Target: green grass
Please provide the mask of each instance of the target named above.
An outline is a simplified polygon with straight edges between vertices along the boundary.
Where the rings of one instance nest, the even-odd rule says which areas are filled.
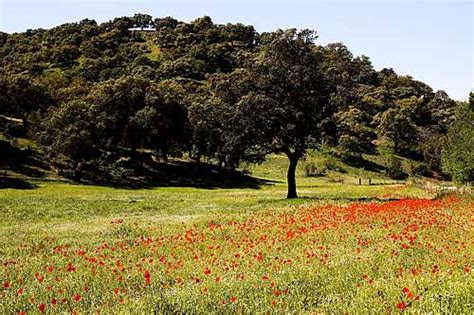
[[[424,200],[409,200],[385,206],[384,200],[431,197],[423,190],[411,184],[385,185],[355,185],[358,173],[350,168],[343,174],[332,174],[344,179],[344,183],[335,183],[324,177],[305,177],[303,163],[299,164],[297,175],[299,199],[285,200],[287,158],[273,154],[264,164],[247,167],[251,175],[273,182],[259,188],[211,189],[184,187],[161,187],[146,189],[128,189],[76,184],[56,181],[32,181],[33,189],[0,189],[0,261],[0,278],[10,286],[4,290],[5,300],[0,305],[0,313],[36,312],[43,302],[47,311],[64,312],[100,310],[107,313],[151,312],[219,313],[296,312],[318,313],[337,312],[397,312],[397,303],[411,301],[401,290],[405,286],[423,298],[409,307],[415,312],[429,311],[466,313],[473,298],[469,293],[472,289],[472,273],[467,273],[472,253],[468,235],[472,232],[469,221],[472,202]],[[400,278],[397,273],[401,266],[407,270],[414,268],[423,269],[423,276]],[[123,281],[118,281],[113,270],[118,259],[126,266]],[[105,261],[104,268],[94,269],[94,263],[84,261],[84,257],[97,257]],[[400,249],[405,239],[415,234],[417,238],[411,249]],[[150,285],[144,282],[144,271],[149,269],[152,275]],[[52,305],[49,301],[63,297],[67,300],[64,304]],[[163,257],[179,265],[165,265],[157,262]],[[389,236],[394,233],[403,237],[395,243]],[[45,277],[44,283],[38,283],[35,272]],[[414,222],[420,227],[419,234],[411,230]],[[75,272],[65,271],[69,263],[75,266]],[[440,272],[430,273],[434,265],[440,266]],[[20,288],[26,290],[22,296],[15,295]],[[73,301],[76,294],[81,294],[81,301]],[[153,240],[153,246],[145,244],[146,239]],[[349,205],[356,205],[356,213]],[[203,272],[209,267],[211,274]]]
[[[179,187],[163,187],[148,189],[125,189],[87,185],[77,185],[65,182],[31,182],[38,187],[29,190],[7,189],[0,190],[0,226],[8,227],[17,224],[34,223],[76,222],[80,220],[96,220],[100,218],[110,218],[123,216],[146,217],[212,216],[217,213],[245,212],[270,208],[283,208],[294,205],[309,204],[321,200],[345,201],[364,198],[394,198],[405,196],[425,197],[426,193],[421,189],[414,186],[390,185],[355,185],[356,180],[345,175],[346,183],[331,183],[325,178],[311,178],[305,177],[300,163],[297,176],[299,199],[286,201],[286,173],[287,159],[281,156],[272,156],[262,165],[250,167],[253,176],[273,181],[271,185],[263,185],[258,189],[211,189]]]
[[[416,186],[406,185],[355,185],[355,178],[349,179],[349,175],[345,174],[346,183],[330,183],[327,178],[312,178],[304,176],[303,163],[299,164],[297,172],[298,193],[300,198],[292,200],[286,200],[286,178],[287,158],[280,155],[272,155],[265,163],[247,168],[253,176],[272,181],[270,185],[263,185],[258,189],[245,188],[217,189],[210,189],[187,187],[160,187],[148,189],[126,189],[89,185],[78,185],[66,182],[54,181],[30,181],[34,189],[0,189],[0,248],[6,248],[11,241],[11,237],[20,238],[33,235],[42,235],[52,230],[58,238],[77,239],[86,236],[95,239],[108,228],[108,222],[118,218],[123,218],[137,222],[174,223],[206,222],[221,214],[230,214],[241,215],[251,212],[269,209],[283,210],[293,206],[327,203],[343,203],[354,200],[375,198],[384,199],[404,197],[427,197],[426,192]]]

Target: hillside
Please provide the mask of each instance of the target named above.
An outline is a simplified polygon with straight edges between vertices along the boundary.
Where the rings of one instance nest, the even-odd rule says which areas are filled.
[[[329,152],[330,158],[357,169],[367,169],[397,180],[416,175],[442,178],[441,154],[457,105],[444,91],[433,91],[431,87],[408,76],[397,75],[392,69],[375,70],[367,56],[355,56],[341,43],[318,46],[316,32],[309,30],[281,30],[260,34],[251,26],[239,24],[216,24],[207,16],[186,24],[171,18],[155,18],[138,13],[132,17],[122,17],[100,24],[90,20],[64,24],[48,30],[40,29],[14,34],[0,33],[0,115],[11,118],[0,120],[1,133],[14,147],[19,140],[34,143],[47,165],[42,165],[57,176],[69,178],[76,181],[118,185],[136,185],[128,179],[152,180],[153,184],[165,184],[176,179],[160,175],[170,160],[192,161],[201,169],[202,163],[232,172],[248,163],[260,163],[270,154],[286,154],[292,171],[288,173],[289,196],[296,196],[293,177],[296,165],[313,151]],[[1,158],[5,168],[13,165],[3,153]],[[14,130],[19,120],[22,131]]]
[[[291,28],[259,33],[252,25],[215,23],[207,16],[188,22],[137,14],[100,23],[90,19],[11,34],[0,32],[0,314],[418,314],[472,314],[474,302],[474,195],[474,90],[467,101],[457,101],[408,75],[400,75],[390,68],[375,69],[368,56],[356,56],[342,43],[321,44],[316,30]],[[454,92],[465,90],[464,77],[455,64],[463,65],[467,54],[457,42],[464,40],[466,35],[447,32],[462,29],[466,23],[452,23],[463,18],[459,5],[437,6],[438,16],[424,4],[335,3],[259,5],[255,2],[218,9],[214,1],[206,7],[232,18],[264,18],[263,23],[316,23],[325,31],[330,24],[351,42],[382,49],[385,60],[398,60],[396,66],[403,70],[405,57],[413,71],[428,67],[427,81],[442,75],[444,79],[431,81]],[[146,5],[137,1],[101,3],[25,3],[7,3],[9,27],[41,25],[88,11],[96,17]],[[181,16],[205,10],[206,4],[170,3],[165,8],[179,8]],[[161,4],[149,2],[146,10],[164,12]],[[298,19],[289,8],[296,8],[311,20]],[[439,40],[449,38],[450,45],[440,46]],[[431,20],[444,31],[431,30]],[[276,6],[282,16],[269,15]]]

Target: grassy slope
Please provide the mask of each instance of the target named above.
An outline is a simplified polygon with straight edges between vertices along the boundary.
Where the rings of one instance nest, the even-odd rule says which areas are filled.
[[[37,304],[49,298],[31,276],[36,270],[45,273],[44,264],[63,265],[73,256],[61,256],[52,252],[53,247],[60,244],[71,244],[74,253],[78,246],[87,250],[95,248],[104,242],[126,241],[132,244],[140,235],[161,236],[180,235],[194,223],[196,228],[204,230],[209,240],[195,247],[203,256],[209,254],[207,248],[212,248],[216,235],[223,246],[230,246],[220,253],[231,262],[237,249],[223,241],[229,236],[237,239],[249,235],[261,241],[260,232],[280,239],[280,225],[291,223],[290,218],[305,220],[310,217],[318,224],[310,207],[295,209],[294,205],[311,205],[321,203],[345,204],[349,201],[368,198],[427,197],[424,191],[414,186],[396,185],[355,186],[353,171],[338,176],[345,177],[345,183],[331,183],[325,178],[308,178],[303,176],[303,163],[298,167],[299,200],[285,200],[286,187],[285,176],[287,161],[283,156],[271,156],[266,163],[248,168],[254,176],[274,181],[274,185],[265,185],[258,189],[206,189],[179,187],[166,187],[132,190],[54,182],[35,182],[36,187],[28,190],[0,189],[0,258],[7,260],[17,258],[21,263],[17,272],[27,278],[26,291],[38,292],[36,304],[27,302],[28,294],[20,299],[7,297],[2,310],[36,310]],[[331,248],[332,262],[330,266],[320,263],[284,265],[281,270],[271,271],[264,266],[247,268],[242,264],[241,269],[225,275],[217,266],[211,267],[213,274],[201,285],[209,288],[209,294],[199,293],[201,286],[162,287],[155,270],[151,288],[143,287],[143,273],[133,271],[127,281],[132,283],[132,291],[123,305],[117,304],[111,291],[116,283],[105,274],[97,278],[81,270],[64,278],[62,285],[67,286],[68,295],[79,291],[78,285],[90,281],[91,293],[83,293],[84,299],[81,303],[71,302],[65,308],[72,311],[76,305],[84,309],[100,307],[104,312],[150,311],[152,307],[168,311],[177,307],[189,311],[195,308],[203,312],[222,312],[235,313],[254,312],[270,305],[272,297],[280,303],[269,288],[262,289],[262,275],[269,271],[271,279],[283,288],[289,285],[292,293],[287,305],[277,304],[281,309],[314,311],[343,310],[382,311],[384,307],[377,292],[384,292],[387,305],[392,311],[398,302],[401,288],[406,285],[417,292],[426,287],[433,287],[434,280],[428,278],[395,280],[391,273],[401,265],[414,266],[422,260],[427,267],[442,263],[437,254],[418,252],[421,258],[409,252],[387,260],[385,254],[374,254],[377,249],[387,247],[387,253],[399,249],[399,244],[385,239],[386,231],[361,217],[359,224],[345,223],[338,228],[311,232],[308,237],[291,240],[278,255],[299,259],[301,252],[322,243]],[[439,309],[445,310],[453,305],[462,313],[471,287],[463,269],[467,256],[457,263],[454,277],[441,288],[437,287],[432,292],[451,292],[453,303],[444,297]],[[239,222],[258,222],[259,226],[252,232],[245,232],[231,226],[216,234],[206,231],[210,221],[225,224],[233,220]],[[112,257],[123,255],[122,260],[140,261],[144,257],[159,254],[146,252],[146,247],[132,246],[130,252],[112,253]],[[187,279],[191,276],[203,277],[203,271],[209,262],[189,263],[178,275]],[[362,254],[363,261],[354,260],[358,238],[374,240],[374,247]],[[215,298],[228,299],[235,294],[239,299],[235,306],[221,309]],[[277,254],[264,242],[251,251],[262,251],[269,257]],[[441,244],[447,237],[434,231],[423,235]],[[461,240],[463,231],[450,226],[449,235]],[[189,256],[186,247],[176,249],[175,253],[186,260]],[[234,277],[239,270],[249,274],[245,281],[236,281]],[[373,285],[367,285],[361,275],[367,273],[375,278]],[[431,309],[430,300],[427,296],[418,310]],[[394,231],[400,231],[405,225],[403,217],[400,224],[393,226]],[[220,274],[224,280],[218,284],[211,279]],[[82,256],[73,263],[79,268],[83,264]],[[127,222],[121,226],[112,223],[119,218]],[[16,276],[7,273],[4,278],[11,279]],[[15,291],[19,284],[12,282]],[[163,277],[165,282],[174,280]],[[170,249],[165,246],[159,252]],[[308,240],[319,243],[307,244]],[[425,220],[422,215],[416,220]],[[6,267],[0,271],[13,269]],[[435,211],[452,211],[439,209]]]
[[[182,216],[207,216],[217,213],[242,212],[270,208],[280,208],[298,204],[312,203],[320,199],[345,200],[368,198],[386,198],[404,196],[422,197],[426,195],[420,188],[397,185],[354,185],[355,179],[344,173],[345,183],[331,183],[325,178],[309,178],[304,176],[303,165],[299,165],[297,180],[300,198],[296,200],[285,200],[286,188],[285,176],[287,161],[285,157],[275,155],[262,165],[249,168],[253,176],[273,181],[272,185],[264,185],[257,189],[209,189],[178,187],[162,187],[150,189],[121,189],[109,187],[78,185],[61,182],[32,182],[37,187],[27,190],[5,189],[0,190],[0,225],[6,227],[25,222],[43,224],[71,221],[75,222],[87,220],[107,219],[120,216],[149,217],[156,216],[160,218]]]
[[[31,181],[32,189],[0,189],[0,248],[8,247],[13,236],[19,239],[30,238],[52,232],[59,239],[83,239],[87,237],[92,242],[108,229],[110,221],[121,217],[140,224],[144,222],[153,224],[189,222],[197,223],[211,220],[218,214],[234,214],[238,216],[252,211],[269,209],[284,210],[291,206],[321,203],[339,203],[355,200],[375,198],[387,199],[406,196],[419,197],[427,197],[426,193],[418,187],[399,185],[354,185],[355,179],[344,173],[346,183],[331,183],[325,178],[309,178],[304,176],[303,163],[299,164],[297,175],[298,190],[300,199],[286,200],[286,182],[285,178],[287,161],[284,156],[272,155],[263,165],[251,166],[249,170],[253,176],[273,181],[273,185],[264,185],[257,189],[209,189],[186,187],[162,187],[150,189],[124,189],[86,185],[75,185],[67,182],[43,181]]]

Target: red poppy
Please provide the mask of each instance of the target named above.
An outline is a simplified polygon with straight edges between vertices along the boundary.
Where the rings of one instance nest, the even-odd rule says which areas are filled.
[[[74,299],[77,303],[78,302],[81,300],[81,296],[78,294],[77,293],[74,297]]]
[[[45,310],[45,304],[43,303],[38,305],[38,309],[42,314]]]
[[[144,273],[145,280],[146,284],[150,284],[151,280],[151,276],[149,270],[146,270]]]
[[[206,268],[204,272],[205,275],[207,275],[211,274],[211,270],[208,268]]]
[[[44,277],[40,276],[40,275],[37,271],[35,274],[35,277],[40,284],[44,281]]]
[[[232,296],[230,299],[231,302],[236,302],[237,298],[238,297]]]
[[[405,302],[401,302],[397,304],[396,307],[401,310],[403,310],[407,305]]]
[[[51,299],[51,304],[54,305],[58,304],[57,303],[57,300],[54,298]]]

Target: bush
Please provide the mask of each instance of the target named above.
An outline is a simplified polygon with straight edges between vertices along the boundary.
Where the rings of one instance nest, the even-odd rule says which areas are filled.
[[[409,174],[411,176],[417,176],[415,175],[422,176],[430,176],[430,167],[425,163],[421,163],[417,164],[417,165],[412,162],[410,165],[410,169]]]
[[[386,175],[393,179],[404,179],[406,178],[406,174],[403,170],[402,164],[400,159],[394,156],[391,156],[388,160],[386,166]]]
[[[307,161],[309,162],[305,162],[304,166],[305,172],[307,177],[316,177],[323,176],[325,175],[327,170],[326,168],[319,165],[314,161]]]
[[[342,165],[339,161],[331,157],[325,157],[315,160],[313,159],[305,162],[304,167],[306,176],[311,177],[325,176],[329,171],[333,171],[343,173],[345,173],[345,170]]]

